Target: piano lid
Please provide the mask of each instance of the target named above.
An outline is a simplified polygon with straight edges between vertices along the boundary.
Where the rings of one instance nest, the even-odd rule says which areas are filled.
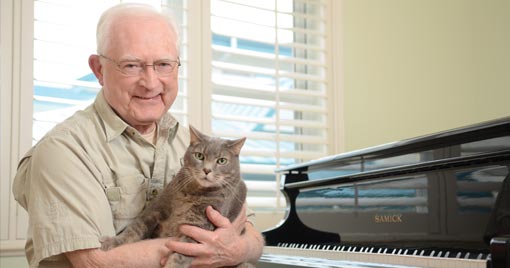
[[[483,146],[485,151],[494,151],[494,149],[506,149],[510,148],[510,138],[510,116],[498,119],[472,125],[444,131],[429,135],[422,136],[362,149],[330,156],[324,157],[319,159],[275,169],[275,173],[296,172],[302,172],[311,169],[321,170],[323,167],[332,166],[361,167],[363,160],[370,159],[383,159],[394,166],[400,164],[398,157],[399,156],[406,161],[412,160],[419,162],[444,158],[444,156],[438,155],[433,155],[433,149],[448,147],[455,145],[464,144],[463,149],[463,153],[469,153],[470,146],[474,146],[476,150],[481,151],[477,142],[483,141]],[[508,145],[501,148],[501,145],[506,143]],[[365,171],[362,167],[358,171]],[[418,155],[413,155],[413,153],[421,153]]]

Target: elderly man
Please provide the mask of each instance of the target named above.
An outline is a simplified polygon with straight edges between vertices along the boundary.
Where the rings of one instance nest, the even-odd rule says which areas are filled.
[[[152,239],[124,245],[108,251],[100,251],[100,237],[114,235],[119,232],[140,213],[146,203],[157,194],[180,167],[179,161],[189,143],[189,134],[187,128],[180,125],[168,112],[178,93],[179,41],[177,29],[172,19],[148,6],[137,4],[121,4],[111,8],[102,15],[97,28],[97,55],[90,55],[89,65],[102,87],[94,103],[57,126],[26,154],[20,162],[13,189],[16,200],[26,209],[29,215],[29,225],[26,254],[31,267],[159,267],[172,250],[195,258],[192,267],[221,267],[248,261],[254,261],[260,256],[263,245],[263,238],[246,219],[245,213],[232,223],[210,207],[207,211],[207,216],[218,228],[212,232],[189,226],[183,226],[182,231],[200,243],[196,244],[181,243],[167,238]]]

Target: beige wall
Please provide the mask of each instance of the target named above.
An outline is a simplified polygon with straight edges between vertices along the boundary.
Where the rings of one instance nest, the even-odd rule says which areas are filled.
[[[510,115],[510,0],[380,0],[343,0],[341,13],[343,17],[338,32],[342,33],[344,111],[345,150],[348,151],[471,124]]]

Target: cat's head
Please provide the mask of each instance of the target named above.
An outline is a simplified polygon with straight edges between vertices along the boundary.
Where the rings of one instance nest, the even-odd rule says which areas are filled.
[[[192,176],[196,181],[198,187],[203,187],[207,188],[220,186],[235,183],[240,179],[240,172],[239,155],[246,138],[232,140],[208,136],[200,132],[190,125],[190,144],[185,154],[183,166],[193,172]]]

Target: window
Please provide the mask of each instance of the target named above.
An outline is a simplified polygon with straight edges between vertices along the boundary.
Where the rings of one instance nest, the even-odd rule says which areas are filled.
[[[211,8],[211,84],[210,107],[212,132],[218,136],[234,137],[247,136],[247,140],[243,149],[241,159],[243,175],[251,189],[258,188],[258,194],[249,194],[249,205],[257,207],[276,206],[277,202],[269,197],[274,196],[275,168],[318,158],[327,154],[327,88],[326,65],[325,4],[319,1],[272,0],[268,1],[233,0],[211,0]],[[273,189],[273,193],[263,193]]]
[[[210,5],[210,58],[211,68],[200,72],[210,71],[210,80],[202,83],[210,88],[197,94],[189,91],[189,73],[187,67],[189,50],[187,37],[190,23],[187,19],[188,1],[147,1],[155,6],[170,7],[178,17],[181,28],[183,65],[180,70],[180,91],[171,111],[187,124],[190,96],[202,96],[202,112],[195,116],[211,117],[209,121],[203,118],[200,128],[211,131],[214,135],[232,138],[247,136],[241,159],[244,179],[249,183],[251,205],[263,208],[278,208],[275,198],[276,189],[274,169],[278,167],[318,158],[327,154],[327,91],[324,4],[320,1],[273,0],[269,1],[257,1],[239,0],[235,1],[211,0]],[[98,82],[85,64],[89,55],[95,53],[94,25],[102,11],[118,1],[102,1],[91,6],[87,0],[77,4],[59,0],[39,0],[35,2],[34,31],[34,113],[33,136],[35,142],[57,123],[90,104],[99,90]],[[207,23],[202,23],[201,27],[206,27]]]

